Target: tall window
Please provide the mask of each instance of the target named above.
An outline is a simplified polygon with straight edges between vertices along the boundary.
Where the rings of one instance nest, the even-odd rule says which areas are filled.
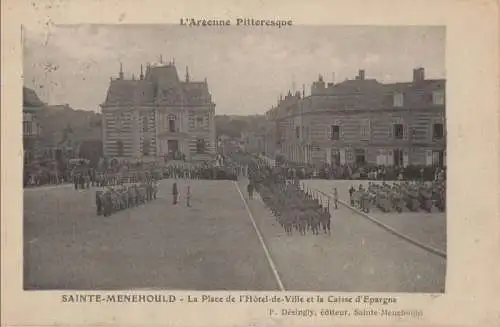
[[[175,124],[175,120],[173,119],[169,119],[169,132],[174,132],[176,131]]]
[[[350,163],[354,161],[354,152],[350,150],[346,151],[345,152],[346,160],[349,164]]]
[[[394,138],[397,139],[403,139],[404,137],[404,129],[403,124],[395,124],[393,125],[394,131]]]
[[[432,101],[434,105],[444,105],[444,91],[440,90],[436,91],[433,91],[432,96]]]
[[[365,119],[361,121],[361,125],[360,130],[361,139],[365,139],[363,140],[369,139],[370,135],[370,123],[369,119]]]
[[[196,149],[197,153],[204,153],[205,151],[205,140],[203,139],[198,139],[196,145]]]
[[[117,140],[119,141],[116,141],[117,151],[119,157],[123,156],[124,148],[123,142],[121,140]]]
[[[150,147],[150,141],[146,139],[143,142],[143,155],[147,156],[149,155]]]
[[[148,132],[148,118],[147,116],[143,116],[143,132]]]
[[[203,127],[204,125],[204,120],[202,116],[198,116],[196,119],[196,127],[199,128]]]
[[[299,139],[300,137],[300,126],[297,126],[295,129],[296,138]]]
[[[444,125],[441,123],[437,123],[433,125],[433,139],[442,139],[444,136]]]
[[[339,140],[340,138],[340,126],[336,125],[332,125],[331,128],[331,140]]]

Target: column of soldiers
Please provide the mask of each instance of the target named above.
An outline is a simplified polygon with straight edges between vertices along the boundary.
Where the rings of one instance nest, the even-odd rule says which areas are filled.
[[[116,212],[144,204],[157,198],[158,186],[155,179],[151,178],[141,182],[126,184],[120,184],[112,186],[107,186],[102,189],[96,191],[96,201],[97,215],[103,215],[106,217]]]
[[[325,234],[330,235],[331,231],[331,217],[329,209],[329,204],[323,207],[319,199],[310,194],[301,188],[297,178],[293,182],[287,180],[279,168],[271,168],[261,161],[256,159],[249,167],[249,183],[248,192],[251,197],[254,189],[259,193],[264,203],[271,211],[279,223],[285,231],[287,235],[291,236],[294,230],[301,235],[305,235],[309,231],[314,235],[319,235],[322,229]]]
[[[444,212],[446,207],[446,186],[445,181],[436,181],[432,183],[422,183],[405,181],[405,182],[389,184],[385,182],[378,184],[370,182],[366,191],[361,184],[357,190],[352,185],[349,191],[351,205],[359,208],[365,212],[369,212],[371,207],[374,206],[385,212],[395,211],[400,213],[405,210],[414,211],[425,210],[423,211],[431,212],[435,206],[439,211]]]

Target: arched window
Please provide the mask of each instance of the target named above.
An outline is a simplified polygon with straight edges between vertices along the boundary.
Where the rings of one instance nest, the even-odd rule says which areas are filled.
[[[169,132],[176,132],[176,122],[175,124],[176,116],[171,114],[166,118],[168,118],[169,128]]]
[[[121,140],[117,140],[119,141],[116,141],[117,151],[118,156],[123,156],[124,148],[123,142]]]

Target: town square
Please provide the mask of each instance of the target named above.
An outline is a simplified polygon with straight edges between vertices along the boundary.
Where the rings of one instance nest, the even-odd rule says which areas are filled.
[[[65,48],[37,48],[37,38],[26,40],[26,78],[23,90],[23,276],[24,290],[210,290],[445,293],[446,286],[447,248],[446,195],[446,79],[444,75],[444,32],[438,28],[341,27],[296,27],[283,31],[263,32],[258,37],[240,29],[223,38],[215,27],[203,31],[185,30],[178,26],[152,27],[61,26],[51,42],[80,38],[82,42],[113,36],[114,41],[100,61],[89,52],[78,68],[69,68],[70,56],[80,56]],[[395,51],[399,43],[415,41],[442,55],[441,59],[416,51],[413,58],[397,60],[369,40],[376,38]],[[128,52],[129,38],[138,40],[140,50]],[[187,37],[197,41],[194,51],[188,51]],[[310,43],[311,32],[326,43]],[[334,48],[327,41],[332,34],[338,41]],[[387,33],[400,36],[387,41]]]

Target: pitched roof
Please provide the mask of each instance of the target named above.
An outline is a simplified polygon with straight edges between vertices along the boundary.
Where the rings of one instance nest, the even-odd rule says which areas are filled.
[[[196,105],[205,104],[211,101],[211,96],[206,82],[180,82],[176,68],[171,64],[166,65],[148,66],[144,80],[122,80],[124,79],[111,80],[104,105],[123,104],[138,104],[155,103],[171,105],[176,105],[187,104]]]
[[[433,91],[445,89],[446,80],[442,79],[434,80],[425,80],[417,82],[392,83],[388,84],[381,83],[374,79],[356,79],[354,80],[347,80],[337,84],[331,84],[320,93],[309,96],[301,100],[290,103],[281,100],[278,111],[278,116],[298,113],[301,101],[302,103],[303,112],[318,110],[341,109],[347,110],[352,109],[357,109],[374,110],[393,107],[394,101],[393,97],[395,92],[401,92],[404,96],[404,105],[408,108],[421,108],[433,105]],[[276,112],[277,108],[273,108],[270,112]]]
[[[211,96],[209,92],[207,83],[203,82],[182,82],[182,89],[186,100],[189,104],[194,105],[198,105],[205,104],[211,101]]]
[[[398,83],[386,84],[386,94],[384,103],[387,105],[392,104],[393,100],[393,95],[395,92],[399,92],[403,94],[404,98],[405,107],[415,108],[428,106],[433,104],[433,92],[439,90],[445,90],[446,80],[442,79],[436,80],[425,80],[417,82]]]

